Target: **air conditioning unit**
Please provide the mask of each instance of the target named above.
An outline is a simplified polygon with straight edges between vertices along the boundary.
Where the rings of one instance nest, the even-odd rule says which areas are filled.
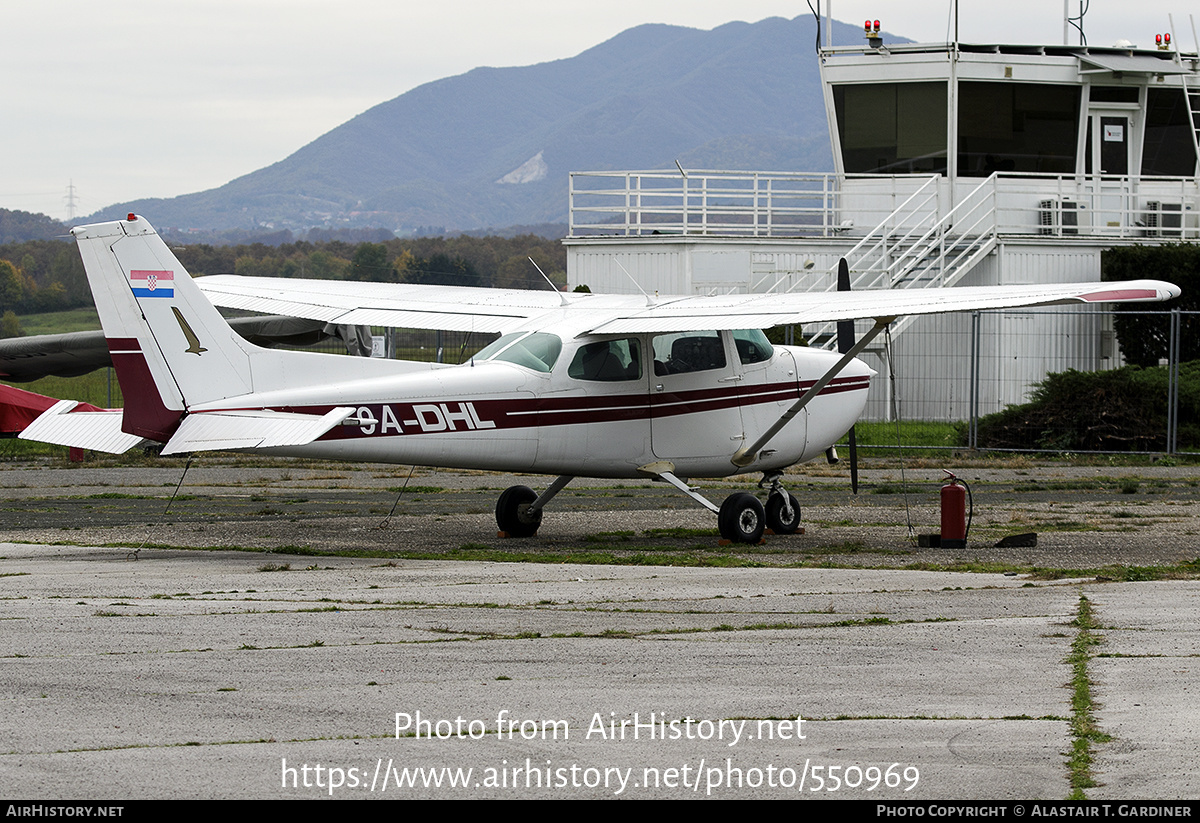
[[[1181,238],[1183,233],[1183,207],[1181,203],[1167,203],[1160,201],[1147,201],[1142,221],[1143,235],[1149,237],[1162,237]]]
[[[1079,235],[1081,227],[1086,227],[1089,223],[1085,210],[1086,206],[1078,201],[1054,199],[1039,200],[1038,210],[1039,216],[1039,224],[1038,233],[1044,235]]]

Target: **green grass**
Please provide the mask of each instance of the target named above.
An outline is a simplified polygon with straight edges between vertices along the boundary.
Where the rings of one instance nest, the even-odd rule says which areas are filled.
[[[103,368],[88,374],[69,378],[50,376],[26,383],[11,383],[17,388],[60,399],[70,399],[88,403],[98,406],[116,408],[124,405],[118,381],[114,373],[109,384],[109,368]]]
[[[96,309],[88,307],[56,312],[23,315],[19,316],[22,329],[27,336],[67,333],[81,331],[99,330],[101,326]]]
[[[905,454],[914,455],[946,448],[961,448],[958,444],[957,424],[953,423],[926,421],[903,421],[899,423],[899,437],[896,422],[860,422],[855,427],[857,445],[863,456],[894,455],[898,441]],[[848,438],[844,437],[838,443],[839,455],[848,460]]]
[[[1093,656],[1091,648],[1103,642],[1103,638],[1094,632],[1099,627],[1094,617],[1090,600],[1081,595],[1076,618],[1072,624],[1078,631],[1072,646],[1072,652],[1066,661],[1072,668],[1072,716],[1070,724],[1073,738],[1072,747],[1067,757],[1067,762],[1072,790],[1067,799],[1072,800],[1086,800],[1085,789],[1099,785],[1095,780],[1091,770],[1093,755],[1092,748],[1093,744],[1111,741],[1111,737],[1100,730],[1095,718],[1094,710],[1095,706],[1090,689],[1090,678],[1088,672],[1088,663]]]

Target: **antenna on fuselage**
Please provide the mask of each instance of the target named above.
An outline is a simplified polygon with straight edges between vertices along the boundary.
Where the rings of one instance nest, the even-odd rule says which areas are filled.
[[[655,301],[640,285],[636,280],[620,262],[614,258],[614,262],[619,266],[626,275],[631,280],[642,295],[646,297],[648,307],[652,307],[656,305]]]
[[[569,305],[569,301],[565,297],[558,287],[553,283],[533,259],[531,256],[527,258],[543,278],[560,297],[560,305],[565,306]]]

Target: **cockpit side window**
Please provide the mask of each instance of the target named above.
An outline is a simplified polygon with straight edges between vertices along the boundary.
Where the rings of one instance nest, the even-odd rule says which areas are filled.
[[[746,330],[736,330],[731,333],[738,353],[740,362],[744,365],[768,361],[773,353],[773,347],[763,331],[756,329],[748,329]]]
[[[653,346],[656,375],[662,375],[721,369],[726,366],[724,344],[718,331],[704,331],[660,335],[653,338]]]
[[[584,345],[578,349],[568,368],[568,376],[574,379],[592,381],[623,381],[640,379],[642,375],[640,344],[636,337],[616,340],[601,341]]]

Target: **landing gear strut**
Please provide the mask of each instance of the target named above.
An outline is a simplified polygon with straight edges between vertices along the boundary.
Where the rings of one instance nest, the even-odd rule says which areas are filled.
[[[514,486],[505,490],[498,499],[496,507],[496,519],[500,532],[510,537],[531,537],[536,533],[542,521],[543,507],[574,478],[564,475],[556,478],[540,496],[527,486]]]
[[[781,481],[782,473],[777,471],[765,473],[758,488],[769,488],[768,500],[765,508],[752,493],[733,493],[718,507],[674,474],[674,464],[662,461],[639,467],[639,472],[670,484],[717,515],[719,532],[722,538],[737,543],[758,543],[767,527],[777,534],[795,534],[799,529],[801,511],[797,500],[783,489]]]
[[[760,488],[769,483],[770,487],[768,499],[765,508],[767,526],[776,534],[794,534],[799,530],[801,519],[801,511],[798,501],[782,487],[780,474],[764,475],[763,479],[759,484]]]

